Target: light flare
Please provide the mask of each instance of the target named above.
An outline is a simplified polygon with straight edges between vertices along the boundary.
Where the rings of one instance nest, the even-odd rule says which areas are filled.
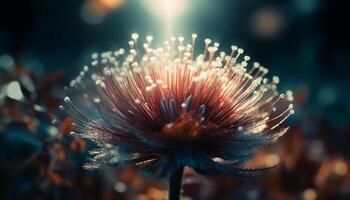
[[[184,15],[189,8],[189,2],[185,0],[160,0],[162,1],[156,0],[141,0],[142,5],[144,6],[149,13],[156,17],[163,23],[162,27],[164,27],[165,37],[167,38],[174,34],[174,26],[176,25],[177,19]]]

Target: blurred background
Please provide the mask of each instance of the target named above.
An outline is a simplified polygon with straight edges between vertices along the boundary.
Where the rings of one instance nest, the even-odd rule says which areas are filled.
[[[255,60],[259,61],[270,69],[270,73],[281,77],[280,91],[291,89],[295,96],[296,114],[289,121],[291,128],[278,144],[259,152],[256,159],[266,163],[282,163],[258,180],[245,180],[229,177],[202,177],[189,170],[185,172],[183,199],[261,200],[273,199],[282,200],[350,199],[350,109],[349,72],[350,44],[346,1],[322,0],[118,0],[3,0],[0,4],[0,199],[122,199],[155,200],[166,199],[166,185],[164,181],[144,177],[132,168],[117,172],[89,173],[82,169],[88,145],[86,141],[72,138],[69,134],[72,128],[70,119],[65,119],[59,127],[53,124],[58,106],[64,94],[63,88],[81,69],[83,65],[89,62],[91,53],[112,50],[122,47],[127,48],[131,32],[137,32],[143,37],[149,34],[155,36],[156,43],[160,43],[171,34],[190,38],[192,33],[197,33],[200,40],[209,37],[220,44],[226,52],[233,43],[239,45]]]

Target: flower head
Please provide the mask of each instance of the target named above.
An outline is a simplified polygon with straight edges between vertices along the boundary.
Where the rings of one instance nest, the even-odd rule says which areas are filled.
[[[147,36],[145,44],[138,44],[138,34],[132,34],[132,40],[128,42],[131,48],[128,52],[122,49],[92,55],[91,65],[85,66],[78,77],[70,83],[68,93],[60,109],[67,111],[75,120],[75,133],[96,143],[99,147],[91,152],[91,162],[85,166],[91,168],[134,166],[147,172],[161,176],[168,175],[181,166],[187,166],[203,174],[229,174],[245,176],[253,175],[261,169],[243,169],[242,164],[251,158],[260,147],[274,142],[288,130],[280,125],[294,112],[291,102],[294,98],[289,90],[284,95],[277,92],[278,77],[272,77],[271,81],[264,77],[268,70],[255,61],[252,66],[248,67],[249,56],[242,56],[244,50],[232,45],[230,55],[223,52],[217,53],[220,44],[205,38],[204,52],[195,57],[195,42],[197,35],[193,34],[191,43],[186,45],[183,37],[175,38],[165,42],[163,48],[152,48],[153,36]]]

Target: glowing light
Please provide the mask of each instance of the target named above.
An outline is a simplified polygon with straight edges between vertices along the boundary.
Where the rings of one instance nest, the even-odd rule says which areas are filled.
[[[302,194],[304,200],[315,200],[317,198],[317,194],[315,190],[313,189],[307,189],[303,192],[303,196]]]
[[[348,171],[348,167],[346,163],[343,161],[340,160],[336,161],[336,162],[334,166],[334,169],[333,170],[336,175],[342,176],[346,175],[347,171]]]
[[[125,0],[97,0],[97,3],[98,1],[101,5],[102,6],[106,9],[114,9],[118,8],[124,4],[125,2]]]
[[[22,100],[23,98],[24,97],[20,87],[20,85],[17,81],[14,81],[10,82],[7,86],[7,96],[12,99],[17,100]]]
[[[121,193],[125,192],[127,188],[125,184],[121,182],[119,182],[115,184],[115,190],[120,193]]]
[[[185,0],[160,0],[162,1],[156,0],[142,0],[141,3],[142,1],[147,10],[148,9],[151,14],[153,14],[158,17],[163,18],[161,19],[171,20],[179,16],[185,12],[187,7],[187,1]]]
[[[188,1],[184,0],[141,0],[141,1],[146,9],[147,10],[153,15],[157,17],[165,23],[165,29],[167,36],[168,37],[173,34],[173,29],[172,31],[175,21],[175,19],[179,17],[185,13],[187,11],[188,7]]]
[[[91,24],[97,24],[102,22],[107,14],[111,11],[121,7],[121,6],[125,4],[126,0],[88,0],[82,5],[81,10],[81,17],[84,22]]]

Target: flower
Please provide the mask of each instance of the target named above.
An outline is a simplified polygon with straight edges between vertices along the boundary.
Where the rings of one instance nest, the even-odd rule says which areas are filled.
[[[85,168],[92,169],[133,166],[151,174],[159,176],[168,176],[180,167],[187,166],[204,175],[221,175],[254,176],[263,169],[246,168],[242,165],[254,156],[255,152],[262,146],[273,143],[289,129],[281,125],[294,111],[292,102],[293,98],[291,90],[282,95],[277,92],[278,77],[274,76],[271,81],[264,77],[269,71],[255,61],[252,67],[248,67],[249,56],[242,56],[244,50],[232,45],[230,54],[221,51],[217,56],[219,44],[206,38],[204,52],[195,57],[195,42],[198,35],[192,34],[192,44],[184,44],[184,37],[174,38],[165,42],[163,48],[152,48],[153,36],[147,36],[142,48],[138,48],[138,34],[132,34],[132,40],[128,42],[131,48],[128,53],[123,49],[93,54],[91,66],[85,66],[75,80],[71,81],[64,102],[60,109],[69,113],[74,119],[75,135],[89,139],[98,145],[91,153],[91,159]]]

